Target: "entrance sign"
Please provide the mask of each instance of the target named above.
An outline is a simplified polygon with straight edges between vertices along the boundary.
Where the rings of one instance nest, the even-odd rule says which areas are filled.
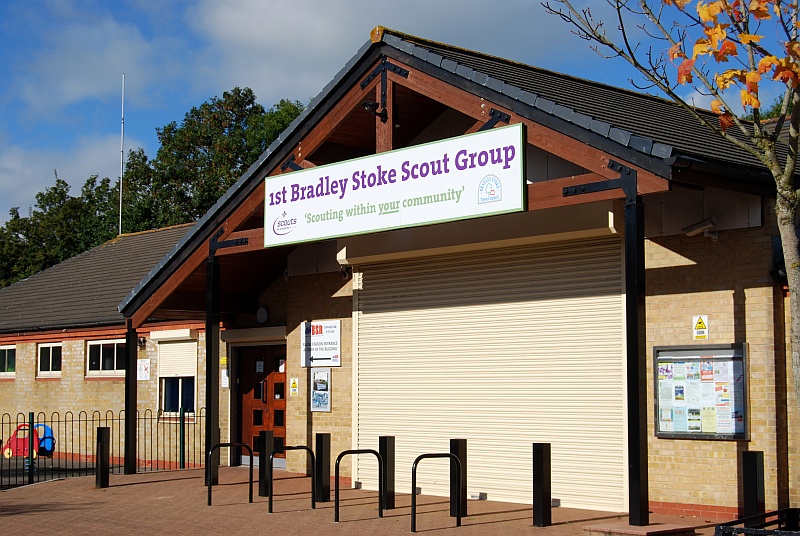
[[[525,150],[523,125],[516,124],[459,137],[267,178],[265,182],[265,247],[284,245],[521,211],[525,209],[525,179],[524,170]]]
[[[300,327],[301,367],[315,367],[319,366],[332,367],[341,366],[340,340],[341,340],[340,320],[302,322]]]

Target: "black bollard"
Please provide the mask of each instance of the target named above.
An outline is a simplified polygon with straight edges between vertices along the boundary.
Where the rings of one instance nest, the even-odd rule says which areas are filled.
[[[316,488],[314,491],[317,502],[330,502],[330,478],[331,474],[330,467],[331,443],[331,433],[316,433],[316,439],[315,460],[316,466],[314,469],[316,473]]]
[[[450,453],[456,456],[460,463],[460,469],[461,473],[460,480],[458,474],[459,468],[456,463],[451,462],[450,483],[451,494],[450,513],[451,517],[467,517],[467,439],[450,439]]]
[[[270,455],[274,450],[274,435],[273,431],[260,431],[258,439],[259,465],[258,473],[259,477],[259,491],[258,493],[260,497],[265,497],[269,496],[269,488],[270,482],[267,476],[267,466],[270,459]]]
[[[743,511],[744,517],[748,517],[765,513],[764,461],[764,455],[762,451],[742,451],[743,506]],[[758,524],[760,520],[756,520],[747,524],[747,526]]]
[[[96,489],[105,488],[109,487],[110,457],[110,427],[98,427],[97,430],[96,463]]]
[[[388,510],[395,508],[395,436],[379,436],[379,453],[384,464],[383,471],[384,480],[383,485],[384,490],[383,509]]]
[[[551,507],[552,503],[551,494],[551,445],[548,443],[533,443],[533,526],[544,527],[552,525],[552,516]]]

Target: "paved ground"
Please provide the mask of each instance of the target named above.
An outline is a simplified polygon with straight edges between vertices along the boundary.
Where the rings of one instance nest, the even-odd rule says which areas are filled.
[[[254,483],[254,504],[248,504],[248,469],[221,467],[220,484],[213,488],[212,506],[207,506],[207,488],[203,484],[203,470],[192,470],[110,476],[110,488],[96,489],[94,476],[41,483],[0,492],[0,534],[109,534],[253,534],[265,531],[278,535],[338,534],[371,536],[405,534],[410,532],[410,496],[398,494],[395,509],[386,511],[383,518],[378,518],[376,492],[348,489],[341,490],[340,523],[334,523],[334,489],[329,503],[318,503],[315,510],[311,509],[310,478],[276,470],[274,513],[268,514],[268,498],[258,496],[258,484]],[[559,508],[552,509],[553,526],[545,528],[533,527],[531,506],[487,501],[470,501],[467,515],[459,529],[455,527],[456,519],[449,517],[449,500],[439,497],[419,496],[417,503],[417,531],[422,534],[483,535],[585,536],[582,527],[627,520],[627,516],[604,512]],[[651,526],[669,523],[695,526],[698,534],[705,536],[713,534],[713,520],[651,515]]]

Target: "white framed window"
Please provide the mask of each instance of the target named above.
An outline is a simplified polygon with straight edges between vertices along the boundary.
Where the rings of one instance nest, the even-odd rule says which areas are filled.
[[[61,377],[62,363],[62,343],[44,343],[38,345],[38,352],[37,377]]]
[[[193,414],[196,410],[196,386],[198,346],[196,340],[172,340],[164,338],[160,339],[156,338],[158,343],[159,358],[158,365],[159,389],[159,409],[167,416],[177,415],[182,407],[187,414]]]
[[[0,346],[0,378],[11,378],[15,377],[16,365],[16,347],[12,345],[5,346]]]
[[[124,339],[114,339],[116,340],[92,341],[87,341],[87,348],[86,373],[87,377],[106,376],[113,376],[120,377],[125,375],[126,361],[126,345]]]

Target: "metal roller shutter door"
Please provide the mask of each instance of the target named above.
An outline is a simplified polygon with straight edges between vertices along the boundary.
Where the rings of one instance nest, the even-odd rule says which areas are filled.
[[[468,494],[486,493],[490,500],[531,503],[532,442],[552,443],[552,494],[566,507],[626,511],[624,395],[624,326],[621,241],[616,237],[408,260],[360,267],[356,282],[355,343],[357,348],[354,386],[356,393],[354,424],[357,448],[377,448],[379,435],[396,435],[397,492],[410,492],[412,460],[419,454],[448,451],[450,438],[468,438]],[[449,465],[445,459],[420,465],[418,484],[424,494],[448,495]],[[374,459],[358,457],[355,479],[376,490],[377,472]]]

